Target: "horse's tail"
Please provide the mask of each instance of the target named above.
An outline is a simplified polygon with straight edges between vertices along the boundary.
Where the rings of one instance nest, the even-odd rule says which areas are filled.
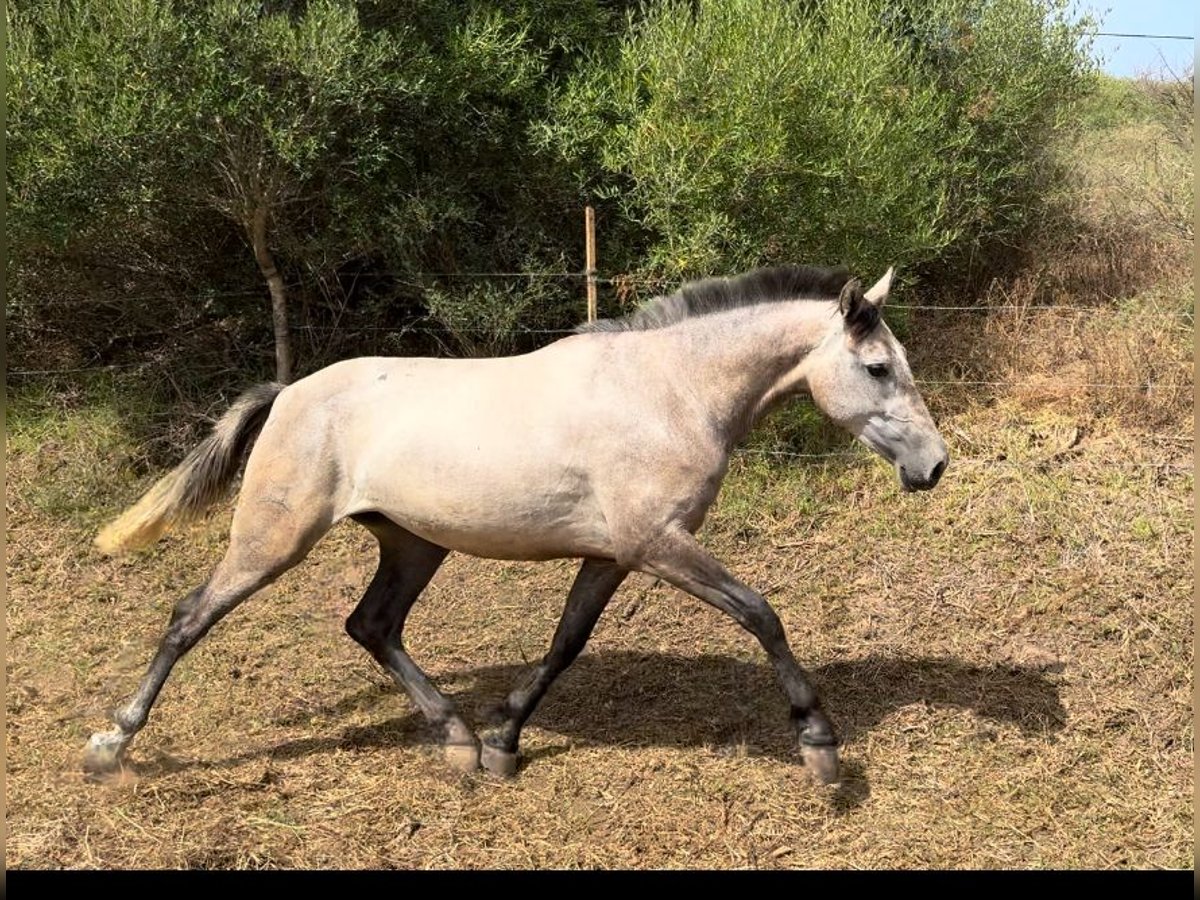
[[[265,383],[252,388],[237,399],[215,425],[210,435],[191,451],[177,467],[161,479],[132,507],[100,531],[95,541],[96,547],[107,555],[148,546],[158,539],[172,526],[194,520],[211,505],[224,497],[235,478],[242,461],[265,423],[272,405],[285,386],[278,383]]]

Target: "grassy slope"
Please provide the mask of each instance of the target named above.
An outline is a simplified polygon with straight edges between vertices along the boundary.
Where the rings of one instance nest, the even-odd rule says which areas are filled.
[[[929,388],[929,400],[956,457],[941,487],[930,495],[902,496],[884,466],[863,456],[813,465],[779,465],[752,454],[738,458],[704,540],[776,604],[800,657],[813,671],[846,740],[847,782],[834,794],[813,788],[792,752],[781,695],[761,651],[731,623],[679,593],[636,576],[619,593],[585,655],[535,714],[526,742],[529,765],[513,783],[450,774],[429,744],[413,708],[340,629],[372,571],[371,546],[354,526],[340,526],[303,565],[235,613],[179,667],[131,757],[139,774],[111,787],[84,784],[76,771],[83,740],[137,681],[175,599],[201,578],[223,549],[227,513],[131,559],[103,560],[88,548],[95,524],[133,497],[147,481],[144,435],[156,425],[136,392],[94,389],[66,409],[59,394],[17,396],[10,411],[8,521],[8,865],[13,866],[1192,866],[1192,298],[1177,238],[1148,218],[1124,238],[1141,253],[1123,279],[1141,288],[1093,313],[1014,311],[914,319],[909,351],[920,377],[1020,381],[1020,387]],[[470,715],[479,715],[549,643],[571,566],[508,564],[452,558],[411,618],[407,644]],[[1109,171],[1086,151],[1092,249],[1004,287],[1010,300],[1072,299],[1113,272],[1115,193],[1101,183]],[[1143,122],[1099,129],[1089,147],[1144,147]],[[795,429],[777,420],[756,446],[777,448]],[[1097,381],[1154,387],[1080,388]]]

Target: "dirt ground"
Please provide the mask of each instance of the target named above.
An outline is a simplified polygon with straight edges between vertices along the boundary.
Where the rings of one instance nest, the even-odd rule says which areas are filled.
[[[713,610],[642,575],[630,578],[604,616],[586,653],[553,689],[526,729],[523,769],[513,781],[449,770],[409,701],[344,633],[342,624],[374,571],[370,536],[349,522],[338,527],[303,564],[233,613],[177,669],[128,757],[132,768],[118,784],[85,783],[78,766],[85,739],[136,685],[173,605],[219,558],[228,524],[227,509],[138,556],[106,560],[89,547],[93,526],[135,494],[79,427],[10,442],[7,577],[7,866],[12,867],[1193,867],[1193,473],[1191,413],[1174,399],[1146,426],[1151,397],[1134,394],[1100,409],[1088,393],[1045,384],[1023,392],[986,386],[930,398],[954,458],[940,488],[926,495],[902,495],[885,465],[864,455],[811,462],[740,455],[702,537],[734,571],[769,596],[841,732],[846,776],[839,789],[818,788],[805,774],[790,734],[783,695],[755,641]],[[416,608],[405,636],[413,655],[476,722],[546,648],[574,568],[570,563],[512,564],[451,557]],[[88,515],[70,513],[72,489],[112,494]],[[1181,389],[1191,398],[1191,360],[1178,357]],[[1113,375],[1082,360],[1074,371],[1100,381]]]

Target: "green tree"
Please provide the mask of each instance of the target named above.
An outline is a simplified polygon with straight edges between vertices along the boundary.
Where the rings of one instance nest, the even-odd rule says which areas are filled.
[[[413,96],[424,75],[425,60],[406,51],[400,32],[365,32],[352,5],[321,0],[265,13],[262,4],[233,0],[179,7],[164,0],[123,0],[102,4],[66,0],[18,9],[10,18],[10,109],[15,109],[15,208],[22,236],[69,244],[78,228],[101,234],[128,223],[143,230],[154,221],[186,222],[200,205],[219,211],[240,229],[271,295],[278,379],[291,381],[293,367],[286,285],[275,256],[280,247],[295,261],[319,244],[326,254],[351,254],[370,239],[364,215],[344,214],[369,197],[390,153],[384,121]]]
[[[286,286],[272,247],[283,247],[291,258],[312,260],[314,252],[351,257],[373,243],[372,224],[359,208],[378,209],[365,199],[381,186],[392,151],[386,125],[419,92],[429,61],[406,48],[403,30],[366,32],[352,6],[330,0],[312,0],[299,9],[263,14],[261,5],[240,0],[219,0],[189,23],[192,35],[186,67],[180,71],[174,90],[186,123],[186,154],[218,177],[206,179],[204,199],[241,228],[271,293],[278,380],[291,381],[293,365]]]
[[[877,273],[895,263],[906,269],[964,259],[1018,242],[1054,184],[1054,139],[1068,127],[1071,104],[1087,88],[1091,67],[1086,51],[1086,20],[1071,17],[1064,2],[1036,0],[833,0],[785,4],[767,0],[709,0],[701,5],[667,0],[652,7],[615,53],[602,54],[567,84],[542,138],[573,162],[587,188],[610,197],[624,216],[643,225],[647,243],[644,267],[670,275],[701,274],[784,260],[834,261]]]
[[[235,341],[266,320],[262,294],[269,294],[278,377],[287,380],[295,368],[288,325],[298,296],[308,320],[347,309],[372,330],[432,317],[466,353],[510,350],[521,326],[559,327],[577,319],[579,284],[552,278],[469,278],[468,273],[577,272],[582,268],[581,209],[598,201],[603,267],[677,279],[779,261],[842,262],[867,273],[900,264],[906,273],[961,272],[1014,255],[1062,181],[1054,150],[1071,127],[1072,103],[1090,83],[1085,27],[1059,0],[716,0],[638,4],[605,0],[271,0],[105,0],[19,0],[8,6],[9,307],[24,322],[48,318],[56,292],[89,293],[89,276],[105,266],[168,286],[160,293],[214,296],[257,284],[253,305],[238,297],[205,302],[206,315],[232,322]],[[184,303],[148,308],[120,295],[124,283],[106,289],[107,323],[135,317],[147,334],[170,332]],[[88,345],[99,319],[61,317],[56,325]]]
[[[28,263],[37,249],[76,269],[140,256],[164,273],[196,266],[195,282],[245,275],[250,262],[271,293],[278,376],[286,380],[293,370],[288,329],[289,285],[335,290],[346,266],[380,287],[375,315],[385,322],[400,298],[423,307],[470,351],[503,349],[515,320],[561,315],[562,286],[549,282],[485,284],[454,276],[461,272],[581,269],[578,220],[584,198],[558,154],[543,151],[531,137],[533,124],[545,118],[556,81],[571,72],[583,48],[619,39],[611,4],[596,2],[350,2],[343,0],[263,3],[240,0],[180,4],[162,0],[25,0],[9,8],[10,202],[19,221],[14,255]],[[251,252],[231,257],[229,228]],[[24,295],[44,293],[44,279]]]

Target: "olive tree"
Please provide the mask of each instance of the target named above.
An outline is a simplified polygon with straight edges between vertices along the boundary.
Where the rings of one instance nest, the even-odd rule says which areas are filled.
[[[616,51],[595,53],[591,63],[568,81],[541,139],[575,163],[580,180],[643,228],[644,254],[629,264],[674,276],[725,271],[781,260],[844,263],[866,271],[952,264],[1020,243],[1056,183],[1055,139],[1070,129],[1072,103],[1087,89],[1093,66],[1087,51],[1088,20],[1073,14],[1064,0],[833,0],[781,3],[768,0],[666,0],[648,7]]]
[[[18,243],[41,240],[68,247],[83,234],[111,236],[123,228],[151,232],[156,222],[185,223],[198,207],[215,209],[240,231],[270,294],[278,380],[291,381],[294,363],[288,320],[288,289],[280,256],[295,268],[313,262],[312,255],[351,255],[373,239],[365,225],[379,219],[380,176],[390,166],[389,118],[397,120],[423,79],[425,60],[405,46],[402,28],[365,31],[352,4],[327,0],[269,7],[245,0],[183,5],[160,0],[118,0],[103,4],[62,0],[18,6],[9,16],[9,76],[11,173],[9,195],[18,224]]]

